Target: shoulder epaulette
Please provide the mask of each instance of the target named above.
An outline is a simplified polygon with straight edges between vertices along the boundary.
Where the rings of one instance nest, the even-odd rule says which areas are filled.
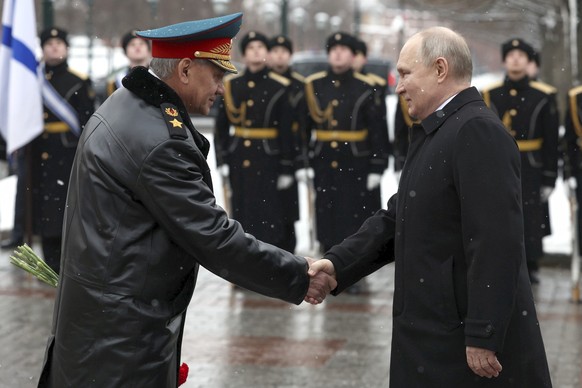
[[[68,71],[83,80],[88,80],[89,78],[90,77],[86,74],[70,68],[68,68]]]
[[[568,94],[570,97],[577,96],[577,95],[582,93],[582,85],[575,87],[569,90]]]
[[[270,78],[280,83],[285,86],[289,86],[291,83],[291,81],[287,78],[281,75],[274,72],[275,71],[270,71],[268,74],[269,78]]]
[[[378,75],[374,73],[368,73],[367,76],[377,85],[381,86],[385,86],[387,83],[387,81],[385,79]]]
[[[368,84],[372,86],[374,86],[374,82],[375,83],[368,75],[365,75],[359,72],[354,72],[354,77],[359,80],[363,81]]]
[[[172,104],[168,103],[162,103],[160,107],[164,121],[166,124],[171,138],[176,139],[184,140],[188,138],[186,130],[186,124],[184,123],[176,106]]]
[[[483,93],[491,91],[493,89],[500,87],[504,84],[504,81],[500,80],[501,81],[496,81],[482,88],[481,91]]]
[[[323,77],[327,76],[328,72],[324,70],[324,71],[317,72],[308,76],[305,80],[306,83],[309,83],[317,79],[323,78]]]
[[[299,73],[294,71],[292,71],[291,74],[292,77],[297,80],[304,83],[305,81],[305,77]]]
[[[240,78],[243,74],[244,73],[240,72],[236,74],[230,73],[226,75],[225,74],[224,80],[225,84],[226,82],[230,82],[233,80],[237,78]]]
[[[547,94],[555,94],[557,93],[557,89],[555,87],[545,83],[538,81],[530,81],[530,86],[531,86],[535,89],[539,90]]]

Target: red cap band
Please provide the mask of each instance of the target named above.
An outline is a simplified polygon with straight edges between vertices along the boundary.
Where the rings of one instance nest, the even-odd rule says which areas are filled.
[[[230,55],[230,52],[225,52],[221,49],[230,43],[232,38],[222,38],[207,39],[198,41],[174,41],[152,40],[152,56],[155,58],[172,58],[176,59],[183,58],[195,58],[195,51],[208,52],[212,52],[223,55]]]

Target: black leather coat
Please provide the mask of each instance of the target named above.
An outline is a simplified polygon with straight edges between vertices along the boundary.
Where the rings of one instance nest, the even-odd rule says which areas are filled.
[[[257,240],[244,232],[240,224],[228,218],[224,211],[216,205],[206,156],[209,148],[209,142],[193,128],[182,102],[173,90],[142,68],[135,68],[124,80],[125,87],[115,92],[89,120],[80,140],[72,172],[63,235],[64,240],[60,282],[55,308],[52,334],[39,387],[176,387],[185,312],[194,289],[199,265],[224,278],[250,290],[298,304],[303,300],[308,286],[307,265],[304,259]]]

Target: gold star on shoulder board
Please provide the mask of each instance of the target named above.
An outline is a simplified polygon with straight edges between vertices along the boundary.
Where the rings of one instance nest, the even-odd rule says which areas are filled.
[[[174,127],[178,127],[182,128],[182,125],[183,123],[176,119],[172,119],[174,120],[169,121],[173,126]]]

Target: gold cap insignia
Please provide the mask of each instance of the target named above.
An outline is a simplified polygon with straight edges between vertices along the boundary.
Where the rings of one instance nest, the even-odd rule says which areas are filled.
[[[251,31],[249,34],[249,38],[255,38],[256,34],[254,31]]]
[[[335,40],[337,41],[341,40],[342,36],[340,33],[337,33],[334,37]]]
[[[50,35],[54,37],[56,37],[58,35],[58,31],[56,29],[52,29],[50,32]]]
[[[281,44],[285,42],[285,38],[283,37],[278,37],[277,42]]]
[[[512,46],[516,47],[519,46],[519,41],[516,39],[515,38],[512,42]]]

